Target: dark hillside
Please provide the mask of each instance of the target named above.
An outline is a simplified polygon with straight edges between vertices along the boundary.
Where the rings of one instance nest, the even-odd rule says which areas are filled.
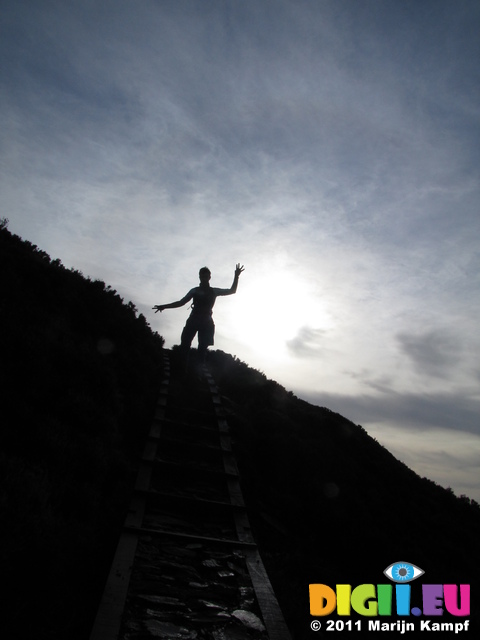
[[[392,455],[359,426],[325,408],[313,406],[297,398],[278,384],[229,355],[214,351],[210,356],[210,365],[230,415],[244,490],[266,566],[295,639],[320,637],[309,629],[308,583],[360,585],[389,582],[382,573],[392,562],[408,561],[425,570],[425,583],[472,583],[472,624],[478,617],[478,573],[476,568],[480,566],[480,509],[478,504],[464,497],[459,498],[427,479],[421,478]],[[412,602],[415,589],[420,587],[412,582]]]
[[[12,234],[2,225],[0,232],[0,369],[2,417],[0,431],[0,563],[6,596],[2,600],[0,638],[66,639],[87,638],[128,500],[137,454],[150,422],[157,395],[163,339],[153,333],[131,303],[125,304],[118,294],[102,282],[90,280],[54,261],[43,251]]]

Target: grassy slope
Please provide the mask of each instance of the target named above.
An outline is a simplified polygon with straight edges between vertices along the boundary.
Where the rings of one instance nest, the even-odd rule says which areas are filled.
[[[150,421],[156,397],[163,340],[149,329],[143,317],[102,282],[93,282],[66,268],[35,247],[2,229],[0,233],[0,335],[2,414],[0,433],[0,563],[3,583],[9,592],[2,602],[0,637],[73,640],[87,637],[128,500],[138,449]]]
[[[238,360],[220,352],[211,353],[211,366],[229,411],[247,502],[251,510],[251,517],[267,568],[296,639],[316,635],[309,632],[308,583],[339,584],[385,583],[384,569],[393,562],[406,561],[416,564],[426,572],[420,583],[473,583],[472,608],[478,618],[478,581],[476,567],[480,566],[480,507],[466,498],[459,498],[427,479],[420,477],[398,460],[359,426],[325,408],[316,407],[300,400],[277,384]],[[412,583],[412,603],[414,591],[421,587]]]

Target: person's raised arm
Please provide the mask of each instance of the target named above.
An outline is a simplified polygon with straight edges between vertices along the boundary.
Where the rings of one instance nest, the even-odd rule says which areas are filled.
[[[155,309],[155,313],[159,311],[161,312],[166,309],[178,308],[185,305],[188,301],[192,299],[193,295],[193,290],[190,290],[187,295],[180,300],[170,303],[162,305],[156,305],[151,309]]]
[[[240,266],[240,263],[237,263],[235,270],[234,279],[231,288],[227,290],[223,290],[223,293],[218,294],[221,295],[228,295],[236,293],[236,292],[238,285],[239,277],[244,270],[244,265]]]

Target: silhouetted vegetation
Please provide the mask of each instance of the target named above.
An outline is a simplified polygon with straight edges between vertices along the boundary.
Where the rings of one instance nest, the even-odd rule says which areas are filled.
[[[0,634],[2,638],[68,639],[87,638],[128,502],[139,446],[143,443],[157,397],[163,339],[151,331],[144,317],[138,314],[132,303],[125,304],[119,295],[102,281],[92,281],[78,272],[67,269],[40,249],[10,233],[4,220],[0,227],[0,283],[2,424],[0,430],[0,545],[2,582],[8,594],[1,603]]]
[[[331,585],[342,584],[385,583],[384,569],[398,560],[412,562],[424,570],[426,583],[470,583],[473,594],[478,593],[478,575],[476,569],[480,564],[480,509],[478,504],[419,476],[399,461],[359,426],[325,408],[313,406],[297,398],[279,385],[235,358],[217,351],[210,354],[210,365],[229,413],[249,512],[268,572],[295,639],[317,637],[309,628],[308,585],[316,582]],[[478,618],[478,599],[472,595],[472,622]],[[419,586],[414,582],[412,586],[412,602]]]

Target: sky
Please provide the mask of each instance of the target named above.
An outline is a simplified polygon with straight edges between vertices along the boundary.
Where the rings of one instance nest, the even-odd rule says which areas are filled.
[[[9,219],[8,228],[66,265],[112,286],[127,301],[132,301],[169,347],[177,343],[190,309],[185,307],[154,314],[152,306],[177,300],[198,284],[198,269],[205,265],[212,270],[212,286],[230,287],[236,262],[246,265],[235,297],[218,298],[214,311],[216,327],[215,347],[232,354],[312,403],[330,408],[358,424],[423,477],[480,501],[480,287],[480,138],[480,2],[474,0],[74,0],[0,0],[0,188],[1,216]]]

